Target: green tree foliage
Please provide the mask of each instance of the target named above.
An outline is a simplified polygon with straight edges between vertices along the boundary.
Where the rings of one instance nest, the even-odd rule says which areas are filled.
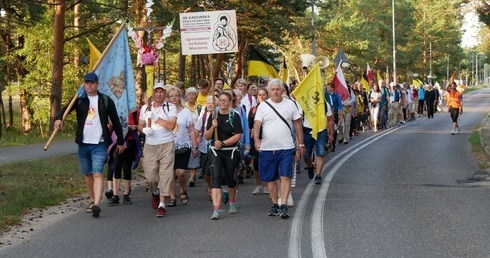
[[[312,52],[312,34],[316,40],[316,54],[329,57],[331,64],[325,79],[330,80],[333,74],[333,59],[341,47],[351,61],[363,70],[368,62],[372,68],[385,71],[387,66],[391,72],[393,56],[392,29],[392,10],[391,1],[379,0],[331,0],[327,1],[311,0],[218,0],[214,1],[192,0],[185,1],[173,0],[155,1],[151,17],[146,17],[145,0],[99,0],[71,1],[67,0],[64,27],[62,102],[66,104],[82,81],[83,74],[87,72],[89,49],[85,38],[89,38],[100,51],[104,50],[119,26],[117,21],[122,20],[134,27],[145,27],[149,18],[152,26],[164,26],[175,20],[172,33],[165,45],[165,67],[162,58],[156,70],[161,74],[166,71],[167,85],[183,79],[189,87],[201,76],[212,80],[220,69],[226,71],[227,62],[233,61],[233,81],[241,77],[246,77],[248,54],[248,46],[254,45],[279,67],[283,55],[287,57],[287,62],[293,73],[292,78],[303,79],[299,55]],[[49,119],[49,101],[52,84],[52,66],[54,51],[53,23],[54,15],[53,1],[22,1],[6,0],[0,2],[0,6],[8,15],[0,19],[0,33],[3,41],[0,47],[0,91],[6,82],[19,81],[18,91],[28,92],[28,104],[33,124],[47,126]],[[440,78],[445,77],[447,59],[451,60],[449,66],[451,72],[457,69],[459,63],[464,64],[465,55],[460,46],[461,24],[460,10],[463,0],[410,0],[395,2],[397,73],[404,81],[409,72],[428,75],[429,58],[432,57],[433,72]],[[239,52],[232,54],[189,56],[180,56],[179,13],[209,11],[215,10],[236,10],[238,24]],[[311,1],[315,2],[314,27],[312,32]],[[161,36],[161,31],[154,31],[150,36],[154,41]],[[347,76],[353,78],[359,77],[361,71],[351,71]],[[132,57],[136,60],[137,50],[131,41]],[[137,76],[137,81],[144,81],[141,71]],[[487,15],[485,4],[479,11]],[[78,16],[80,21],[79,26],[74,25]],[[75,3],[80,5],[79,9],[74,8]]]

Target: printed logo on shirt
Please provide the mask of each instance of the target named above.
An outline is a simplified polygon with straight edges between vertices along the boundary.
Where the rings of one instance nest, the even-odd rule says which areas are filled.
[[[96,120],[97,114],[97,113],[92,105],[90,105],[89,109],[85,123],[85,125],[93,125],[94,123],[95,118]]]

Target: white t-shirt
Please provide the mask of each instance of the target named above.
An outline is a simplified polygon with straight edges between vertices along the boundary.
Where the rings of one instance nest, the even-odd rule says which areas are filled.
[[[202,112],[202,113],[199,117],[195,125],[195,130],[199,131],[201,136],[201,140],[199,144],[199,151],[203,153],[207,153],[208,142],[209,142],[204,136],[204,132],[207,125],[208,119],[211,114],[212,116],[212,113],[210,112]],[[204,127],[203,125],[204,122]]]
[[[332,111],[330,104],[329,105],[327,101],[326,106],[327,104],[327,110],[326,115],[327,117],[332,115],[333,114]],[[308,122],[306,118],[305,118],[303,122],[303,127],[311,128],[311,126]],[[310,133],[311,135],[311,132]]]
[[[184,109],[180,111],[177,115],[176,125],[173,131],[173,134],[175,146],[176,149],[185,148],[185,147],[192,148],[192,144],[188,128],[188,126],[193,126],[194,124],[191,111],[189,109],[185,108]]]
[[[152,134],[146,136],[145,144],[156,145],[165,143],[173,141],[173,134],[171,130],[167,130],[162,126],[152,121],[151,126],[152,130]],[[151,112],[155,113],[158,117],[168,121],[170,117],[177,117],[176,105],[172,104],[165,101],[164,106],[156,107],[152,106]],[[146,124],[148,120],[146,116],[147,105],[144,105],[141,109],[139,120],[144,120]],[[153,102],[150,104],[153,105]]]
[[[85,123],[83,130],[83,143],[90,144],[97,144],[103,141],[103,131],[98,110],[98,95],[94,96],[88,96],[89,102],[89,108]]]
[[[257,102],[255,97],[248,93],[245,95],[243,95],[243,96],[240,103],[241,105],[245,105],[246,113],[246,117],[248,118],[251,108],[257,105]]]
[[[255,116],[255,120],[258,120],[262,122],[262,142],[260,148],[262,150],[268,151],[277,150],[286,150],[295,148],[294,142],[291,131],[288,127],[270,106],[265,103],[258,106]],[[270,100],[265,100],[274,107],[278,112],[288,123],[291,128],[293,128],[293,121],[301,118],[299,111],[295,104],[289,99],[284,98],[280,103],[275,103],[269,99]]]

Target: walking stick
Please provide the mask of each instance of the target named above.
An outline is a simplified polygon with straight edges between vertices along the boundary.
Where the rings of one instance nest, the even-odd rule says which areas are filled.
[[[78,97],[78,94],[76,93],[69,104],[62,117],[62,121],[64,121],[66,117],[75,103]],[[48,151],[47,150],[54,139],[54,138],[57,133],[59,129],[57,128],[55,128],[48,141],[44,147],[44,151]]]

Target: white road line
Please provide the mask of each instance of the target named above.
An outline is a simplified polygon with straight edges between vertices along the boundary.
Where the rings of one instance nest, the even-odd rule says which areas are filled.
[[[329,186],[331,181],[338,170],[342,166],[345,161],[360,150],[377,140],[383,135],[391,133],[409,125],[414,125],[426,119],[416,121],[412,122],[408,125],[396,128],[373,135],[345,150],[327,162],[324,166],[322,171],[322,175],[326,172],[327,168],[333,164],[335,165],[325,178],[322,183],[320,190],[314,203],[314,208],[311,217],[311,245],[313,257],[326,257],[326,250],[324,241],[323,224],[323,220],[324,208]],[[306,187],[299,202],[296,210],[294,214],[290,232],[290,238],[288,248],[288,257],[295,258],[302,257],[301,252],[302,229],[307,205],[315,185],[312,180]],[[337,160],[344,156],[338,163],[333,163]]]

